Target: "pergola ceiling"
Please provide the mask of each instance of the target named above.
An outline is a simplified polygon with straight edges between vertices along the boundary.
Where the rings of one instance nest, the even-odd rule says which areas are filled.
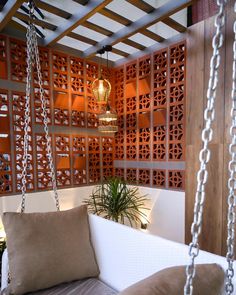
[[[113,49],[109,56],[109,60],[116,62],[156,44],[164,41],[186,30],[187,22],[187,8],[195,1],[191,0],[100,0],[34,0],[35,3],[45,17],[43,19],[39,13],[35,12],[36,19],[34,21],[42,40],[43,45],[53,46],[59,44],[78,50],[78,55],[84,58],[90,58],[94,56],[99,49],[106,45],[112,45]],[[19,0],[0,0],[0,32],[5,28],[12,27],[22,31],[26,30],[28,18],[27,11],[27,1]]]

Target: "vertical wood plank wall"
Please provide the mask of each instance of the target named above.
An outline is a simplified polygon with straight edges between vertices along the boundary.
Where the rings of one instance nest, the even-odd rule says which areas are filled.
[[[200,248],[218,254],[225,255],[225,243],[227,232],[226,228],[227,224],[226,215],[227,209],[228,147],[230,140],[229,134],[230,116],[230,96],[232,80],[232,54],[233,32],[232,32],[234,16],[233,7],[233,1],[230,1],[227,9],[226,18],[225,41],[224,45],[221,49],[221,66],[219,72],[219,85],[217,90],[216,103],[216,112],[215,121],[213,125],[214,132],[213,139],[210,145],[211,153],[211,159],[208,168],[208,181],[206,191],[206,197],[203,218],[202,233],[200,239]],[[186,234],[186,243],[189,243],[191,239],[190,229],[193,218],[193,209],[195,197],[196,185],[196,174],[199,168],[199,162],[198,157],[201,146],[201,131],[203,124],[203,113],[206,103],[206,94],[209,76],[209,67],[212,50],[212,36],[214,32],[214,17],[208,19],[193,26],[189,30],[187,34],[187,84],[186,88],[187,92],[186,99],[186,171],[186,224],[185,228]]]

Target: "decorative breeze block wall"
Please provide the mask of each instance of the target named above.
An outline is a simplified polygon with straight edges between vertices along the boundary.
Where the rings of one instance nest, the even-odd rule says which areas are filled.
[[[181,42],[153,53],[149,55],[133,61],[114,70],[115,82],[115,94],[114,92],[115,103],[119,118],[119,130],[115,137],[115,175],[120,176],[124,178],[131,183],[156,187],[184,190],[185,141],[185,105],[186,53],[185,42]]]

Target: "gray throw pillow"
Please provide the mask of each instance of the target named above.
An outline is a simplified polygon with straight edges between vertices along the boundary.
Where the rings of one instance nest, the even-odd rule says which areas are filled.
[[[178,266],[174,267],[168,268],[162,270],[143,280],[127,288],[118,294],[120,295],[179,295],[184,293],[184,287],[186,279],[186,271],[185,273],[186,266]],[[195,277],[193,281],[193,295],[220,295],[223,287],[224,281],[224,272],[220,265],[214,264],[202,264],[196,266],[196,273]]]
[[[3,213],[3,222],[6,233],[9,259],[9,265],[11,280],[8,291],[13,294],[18,295],[50,287],[62,283],[90,277],[95,277],[99,275],[99,271],[94,252],[91,242],[87,210],[87,206],[82,206],[70,210],[57,212],[39,213]]]

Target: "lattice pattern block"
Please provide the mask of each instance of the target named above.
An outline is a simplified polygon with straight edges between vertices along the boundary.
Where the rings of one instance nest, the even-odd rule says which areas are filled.
[[[159,88],[155,90],[154,89],[153,101],[153,105],[154,109],[159,108],[161,106],[166,106],[167,100],[167,92],[166,87],[161,87]]]
[[[34,90],[34,99],[35,117],[35,123],[39,124],[43,124],[43,121],[42,108],[40,96],[40,92],[39,88],[35,87]],[[47,109],[47,113],[48,123],[51,124],[51,116],[50,99],[50,90],[48,89],[44,89],[44,99],[46,102]]]
[[[149,111],[151,106],[150,103],[151,105],[151,96],[149,92],[148,94],[142,95],[139,96],[139,110],[145,111],[143,110]]]
[[[71,114],[72,126],[80,127],[81,128],[85,128],[86,126],[86,121],[85,112],[81,111],[77,111],[73,110]]]
[[[170,120],[171,124],[173,122],[183,121],[184,117],[184,105],[182,104],[177,104],[179,105],[174,105],[170,106]]]
[[[0,194],[4,194],[12,192],[13,188],[12,187],[12,161],[10,151],[11,151],[10,128],[9,105],[9,101],[8,92],[5,90],[0,90],[0,135],[1,133],[0,142]]]
[[[89,168],[89,181],[90,185],[92,183],[98,183],[100,180],[101,179],[100,168]]]
[[[120,115],[124,114],[124,103],[123,99],[116,99],[115,102],[115,108],[118,115]]]
[[[136,113],[132,113],[134,114],[127,114],[126,119],[126,128],[129,129],[136,129],[137,125],[137,117]]]
[[[54,90],[63,91],[67,91],[68,89],[68,59],[67,55],[61,54],[62,53],[53,52],[52,55],[53,76],[53,84]]]
[[[88,137],[88,156],[89,174],[89,183],[95,183],[99,181],[101,176],[100,171],[100,138],[98,137]]]
[[[87,152],[86,145],[86,140],[85,136],[79,136],[75,135],[73,136],[72,137],[72,144],[73,164],[73,183],[76,185],[86,184],[87,182],[86,163],[86,156]]]
[[[170,101],[171,105],[173,103],[183,103],[185,98],[185,91],[184,84],[176,84],[178,85],[174,85],[170,87]]]
[[[169,146],[169,159],[172,160],[180,160],[178,161],[184,160],[184,153],[183,144],[182,142],[178,142],[176,143],[170,143]]]
[[[75,93],[84,94],[85,90],[85,82],[84,77],[85,79],[84,73],[85,75],[84,67],[84,63],[82,59],[72,57],[70,58],[71,82],[70,80],[71,89],[72,93]]]
[[[139,78],[144,77],[150,75],[151,71],[151,59],[150,57],[146,57],[144,58],[139,60]]]
[[[98,76],[98,65],[94,63],[88,62],[86,64],[86,76],[88,79],[92,79],[93,80],[97,78]]]
[[[153,60],[153,67],[154,71],[161,70],[159,69],[167,68],[168,64],[168,54],[166,49],[162,50],[161,50],[154,53]]]
[[[113,167],[104,167],[103,170],[103,179],[105,180],[113,177],[114,175],[114,171]]]
[[[120,160],[124,159],[124,132],[123,130],[119,130],[115,135],[115,147],[114,158],[118,160]]]
[[[39,51],[40,62],[42,78],[42,83],[43,88],[49,89],[50,85],[50,67],[49,54],[49,50],[45,48],[40,48]],[[35,64],[33,75],[34,78],[33,83],[35,87],[39,87],[39,83],[38,79],[37,68]]]
[[[162,143],[158,144],[159,143],[155,143],[153,147],[153,160],[156,160],[161,161],[166,159],[166,145]]]
[[[173,124],[169,126],[169,140],[172,141],[183,141],[184,131],[183,129],[184,127],[182,123],[178,124]]]
[[[184,188],[184,182],[185,184],[184,177],[185,177],[184,172],[183,170],[178,170],[180,171],[175,170],[172,170],[168,171],[168,187],[172,189],[176,189],[183,190]]]
[[[26,82],[26,74],[27,76],[26,69],[26,46],[25,42],[13,39],[10,39],[10,49],[11,69],[11,78],[13,81],[22,82]]]
[[[99,113],[100,111],[100,107],[95,97],[93,96],[89,96],[87,97],[88,105],[88,111],[92,113]]]
[[[15,160],[16,166],[15,164],[16,184],[16,190],[20,192],[21,182],[21,173],[23,166],[22,167],[23,155],[24,151],[23,148],[24,130],[25,108],[25,103],[26,98],[24,93],[14,92],[12,94],[12,114],[13,112],[12,121],[14,138],[15,152]],[[30,120],[29,124],[28,135],[29,133],[28,140],[28,154],[27,177],[28,175],[27,182],[27,191],[34,190],[34,176],[33,167],[34,159],[32,149],[33,151],[32,132],[32,123]],[[31,110],[30,115],[31,117]]]
[[[123,82],[119,84],[115,84],[115,100],[122,100],[124,97],[124,84]]]
[[[141,160],[150,160],[150,128],[141,128],[143,129],[139,129],[139,149],[138,153],[140,161]]]
[[[156,142],[165,142],[166,138],[166,126],[162,125],[164,126],[155,126],[153,129],[153,141]]]
[[[115,173],[115,177],[120,178],[122,180],[126,179],[125,178],[124,175],[125,173],[124,168],[115,168],[115,172],[113,173]]]
[[[124,81],[124,70],[123,66],[120,68],[115,69],[114,73],[115,81],[114,79],[115,84],[122,84]]]
[[[87,122],[88,128],[97,128],[99,123],[98,118],[96,113],[94,113],[88,112],[87,115]]]
[[[170,64],[173,65],[181,64],[185,63],[185,53],[186,55],[185,48],[185,43],[179,43],[179,44],[171,46],[170,51]]]
[[[47,151],[46,138],[45,134],[36,134],[35,137],[35,141],[37,160],[36,164],[37,174],[37,185],[38,189],[48,189],[52,187],[52,181],[50,173],[49,160],[48,161]],[[51,144],[52,144],[51,134],[49,139]]]
[[[129,160],[136,160],[137,158],[137,149],[136,145],[127,145],[126,148],[126,159]]]
[[[160,70],[154,73],[154,89],[160,88],[162,87],[166,87],[167,85],[167,71],[165,68],[164,70]]]
[[[136,184],[137,182],[137,169],[133,168],[127,168],[126,173],[126,178],[127,182],[131,183],[132,184]]]
[[[136,62],[132,62],[132,63],[126,65],[126,83],[136,79],[137,75],[137,64]]]
[[[65,109],[62,109],[54,108],[54,121],[55,125],[69,125],[69,110]]]
[[[0,79],[7,79],[7,48],[6,44],[7,40],[5,36],[0,35]]]
[[[138,183],[141,185],[150,185],[150,169],[139,169],[138,172]]]
[[[165,188],[166,186],[166,171],[164,170],[157,169],[152,171],[153,172],[153,176],[152,183],[153,181],[153,186]]]
[[[126,112],[127,114],[134,113],[136,112],[137,108],[137,101],[135,96],[131,97],[127,97],[126,100]]]
[[[55,145],[56,159],[57,179],[57,183],[58,187],[70,186],[71,184],[71,175],[70,154],[70,136],[68,135],[55,134]]]

